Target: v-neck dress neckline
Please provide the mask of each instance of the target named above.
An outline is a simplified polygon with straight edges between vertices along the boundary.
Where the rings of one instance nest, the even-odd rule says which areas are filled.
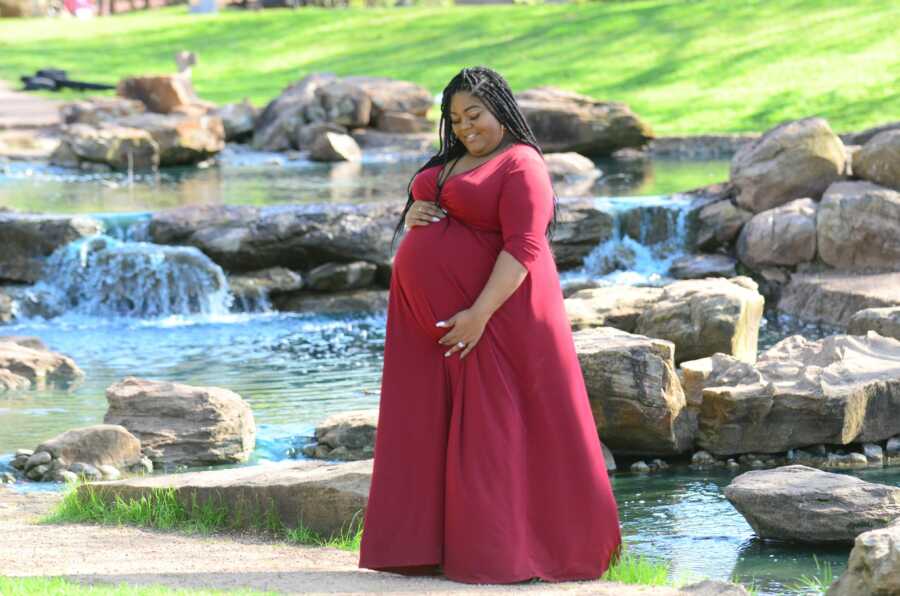
[[[493,162],[521,143],[514,142],[486,161],[479,164],[470,169],[451,176],[441,182],[440,179],[440,174],[443,170],[439,170],[436,180],[439,186],[442,187],[446,185],[449,181],[462,176],[479,169],[484,166]]]

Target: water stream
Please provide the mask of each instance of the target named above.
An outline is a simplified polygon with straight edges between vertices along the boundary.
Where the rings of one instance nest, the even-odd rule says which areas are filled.
[[[159,246],[141,241],[141,228],[153,210],[182,204],[203,203],[273,204],[401,200],[417,161],[387,158],[353,166],[325,167],[278,157],[237,152],[217,167],[166,172],[127,184],[119,174],[85,174],[30,164],[7,163],[0,170],[0,206],[59,213],[89,213],[101,217],[106,235],[71,244],[53,256],[45,278],[31,290],[47,308],[0,329],[0,334],[38,336],[53,349],[72,356],[87,375],[85,381],[72,391],[51,390],[0,394],[0,468],[16,448],[30,447],[66,429],[101,422],[106,409],[105,388],[128,375],[229,388],[241,394],[251,405],[259,428],[257,446],[250,463],[299,457],[299,448],[309,440],[315,425],[331,413],[377,406],[384,337],[385,316],[324,316],[263,312],[235,312],[226,279],[220,267],[193,248]],[[644,476],[619,474],[613,480],[628,548],[635,552],[669,561],[677,579],[735,578],[755,586],[758,594],[808,593],[792,586],[798,576],[815,574],[814,557],[833,563],[837,574],[845,562],[848,550],[825,551],[761,542],[720,491],[733,476],[725,472],[691,472],[676,465],[671,471]],[[724,179],[728,163],[652,163],[649,173],[600,162],[605,177],[595,191],[597,205],[614,216],[615,236],[594,249],[581,269],[562,275],[564,282],[589,279],[609,283],[664,284],[669,264],[684,252],[686,201],[667,194]],[[769,317],[761,331],[761,349],[794,331],[814,336],[828,331],[801,325],[785,318]],[[865,474],[889,484],[900,484],[900,475],[889,471]],[[611,195],[609,189],[623,189],[623,196]],[[31,483],[29,490],[53,488]]]

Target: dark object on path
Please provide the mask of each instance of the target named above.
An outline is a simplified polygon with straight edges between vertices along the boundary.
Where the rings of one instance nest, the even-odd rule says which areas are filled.
[[[35,76],[21,76],[20,78],[24,86],[24,90],[43,90],[58,91],[64,88],[80,90],[102,90],[115,89],[115,85],[110,85],[99,83],[91,83],[82,81],[70,80],[66,71],[57,69],[43,69],[36,71]]]

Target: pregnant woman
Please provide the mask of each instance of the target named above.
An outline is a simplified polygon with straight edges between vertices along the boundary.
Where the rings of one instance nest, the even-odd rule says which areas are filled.
[[[553,189],[540,149],[505,80],[491,68],[465,68],[444,88],[440,120],[441,148],[415,175],[403,218],[408,230],[395,255],[391,281],[374,470],[361,547],[360,567],[409,574],[443,573],[451,580],[474,583],[511,583],[538,578],[551,581],[591,579],[602,575],[621,546],[618,518],[567,317],[557,271],[546,235],[556,211]]]

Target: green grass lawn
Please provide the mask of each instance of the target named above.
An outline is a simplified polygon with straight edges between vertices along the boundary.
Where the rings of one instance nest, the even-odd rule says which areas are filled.
[[[195,50],[200,61],[193,74],[199,94],[215,102],[237,101],[246,96],[261,106],[291,82],[312,71],[388,76],[414,81],[437,93],[463,65],[484,64],[499,70],[517,91],[540,85],[554,85],[604,99],[626,102],[661,134],[761,131],[783,120],[813,115],[825,116],[837,131],[850,131],[900,118],[900,3],[883,0],[650,0],[630,2],[599,2],[557,5],[510,5],[373,9],[229,11],[213,16],[189,16],[185,7],[78,22],[71,20],[5,20],[0,23],[0,78],[10,80],[43,66],[67,68],[73,77],[113,83],[124,75],[173,71],[175,50]]]

